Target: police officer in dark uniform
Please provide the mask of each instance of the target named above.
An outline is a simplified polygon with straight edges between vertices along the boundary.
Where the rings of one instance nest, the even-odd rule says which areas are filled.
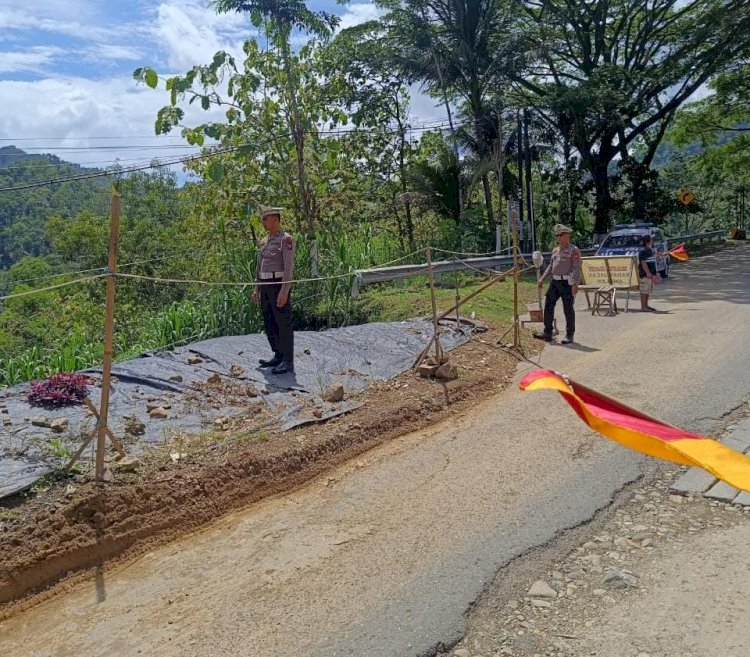
[[[282,208],[260,206],[261,221],[268,235],[261,240],[258,253],[253,301],[261,307],[265,332],[273,352],[272,359],[260,359],[260,365],[264,368],[270,367],[273,374],[282,374],[294,371],[294,348],[291,301],[290,296],[293,271],[295,248],[293,237],[280,228]]]
[[[553,339],[553,324],[555,308],[558,299],[562,298],[563,305],[566,322],[566,336],[560,343],[567,344],[574,342],[575,322],[574,301],[581,278],[581,254],[579,249],[574,245],[570,243],[572,228],[558,223],[555,227],[555,234],[559,245],[553,250],[550,264],[538,282],[538,286],[542,288],[545,278],[550,278],[550,285],[545,296],[544,319],[544,333],[534,332],[534,337],[548,342]]]

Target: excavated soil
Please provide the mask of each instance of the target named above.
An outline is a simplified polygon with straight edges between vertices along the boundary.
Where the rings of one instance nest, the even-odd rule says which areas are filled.
[[[495,345],[502,332],[492,329],[451,352],[451,360],[459,367],[460,379],[445,384],[421,378],[410,372],[351,396],[364,404],[348,415],[283,433],[256,415],[234,423],[230,431],[197,436],[187,436],[160,449],[135,464],[132,472],[119,471],[113,462],[111,482],[98,483],[81,474],[52,483],[47,490],[4,500],[0,510],[0,619],[52,595],[91,572],[135,556],[219,518],[226,513],[270,496],[290,491],[331,468],[381,443],[463,412],[509,383],[514,374],[518,360]]]

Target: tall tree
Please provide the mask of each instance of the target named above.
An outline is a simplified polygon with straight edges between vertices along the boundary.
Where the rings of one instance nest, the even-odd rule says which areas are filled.
[[[291,36],[294,29],[325,39],[328,38],[338,23],[338,17],[325,12],[315,12],[308,9],[303,0],[214,0],[213,4],[219,13],[233,12],[244,12],[249,14],[252,24],[257,28],[266,28],[280,52],[286,78],[285,89],[290,110],[288,122],[295,148],[300,208],[306,224],[310,244],[312,275],[317,277],[317,250],[315,240],[316,219],[312,202],[313,196],[307,178],[305,167],[305,135],[310,126],[305,122],[298,97],[299,78],[296,69],[292,63]]]
[[[596,188],[595,233],[607,232],[611,218],[610,163],[617,157],[628,159],[637,143],[641,145],[641,163],[648,167],[677,109],[713,76],[732,64],[747,48],[747,35],[750,31],[750,4],[745,0],[590,0],[583,2],[548,0],[525,0],[519,3],[518,29],[525,39],[526,65],[524,75],[511,68],[507,74],[524,91],[540,113],[557,126],[570,125],[572,142],[593,179]]]
[[[700,144],[702,151],[699,156],[700,164],[706,171],[715,173],[717,177],[750,178],[750,91],[750,52],[747,59],[731,70],[724,73],[712,80],[709,86],[713,93],[704,99],[688,105],[678,113],[674,128],[669,135],[678,147],[688,148]]]
[[[467,119],[472,128],[480,160],[492,158],[492,144],[486,140],[486,98],[498,81],[498,71],[507,50],[509,15],[503,11],[505,3],[499,0],[381,0],[377,3],[389,11],[383,20],[389,31],[402,70],[409,80],[422,83],[433,96],[440,97],[446,93],[451,100],[465,104]],[[495,222],[489,176],[483,174],[482,181],[488,225],[493,232]]]
[[[372,168],[379,169],[385,185],[391,188],[390,202],[396,217],[400,239],[409,245],[410,251],[415,249],[414,221],[411,202],[408,195],[409,167],[412,150],[410,141],[409,90],[395,63],[395,57],[380,23],[373,20],[342,31],[321,51],[321,65],[330,75],[330,87],[337,97],[333,102],[341,102],[356,129],[362,129],[362,138],[380,142],[380,157],[368,158]]]

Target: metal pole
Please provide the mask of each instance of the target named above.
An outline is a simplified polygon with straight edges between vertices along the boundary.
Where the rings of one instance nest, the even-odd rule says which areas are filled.
[[[97,426],[97,433],[95,471],[95,477],[98,482],[103,479],[104,471],[105,444],[107,431],[113,349],[114,324],[115,280],[119,235],[119,223],[121,207],[121,198],[118,192],[113,188],[112,193],[112,206],[109,241],[108,272],[106,294],[104,343],[104,355],[102,373],[102,385],[100,411]]]

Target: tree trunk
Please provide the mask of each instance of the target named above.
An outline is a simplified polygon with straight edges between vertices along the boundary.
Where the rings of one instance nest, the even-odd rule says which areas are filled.
[[[397,94],[395,100],[396,112],[396,116],[399,132],[399,173],[402,193],[405,195],[408,189],[406,162],[406,132],[403,123]],[[415,250],[413,221],[410,201],[404,198],[405,216],[405,226],[410,252]]]
[[[482,118],[478,110],[481,105],[481,101],[477,98],[473,104],[475,108],[474,119],[474,125],[476,146],[479,157],[480,166],[484,166],[488,154],[488,150],[481,127],[481,122]],[[482,181],[489,234],[493,236],[495,225],[491,189],[488,175],[486,173],[482,175]]]
[[[304,151],[305,145],[305,133],[298,102],[294,76],[292,71],[289,45],[290,27],[284,27],[281,37],[281,50],[283,65],[287,80],[287,90],[291,112],[291,131],[295,146],[295,152],[297,168],[299,201],[308,238],[312,277],[318,277],[318,257],[316,237],[316,225],[314,205],[307,182]]]
[[[595,187],[596,204],[595,209],[594,242],[599,243],[608,232],[610,225],[610,216],[612,201],[608,171],[608,162],[597,159],[594,160],[590,169]]]
[[[488,174],[484,174],[482,177],[482,183],[486,208],[489,233],[491,237],[494,234],[495,222],[493,210],[492,193]]]
[[[571,169],[572,155],[572,149],[569,136],[564,133],[563,138],[564,175],[563,192],[561,196],[561,219],[569,226],[573,226],[575,219],[574,182]]]

